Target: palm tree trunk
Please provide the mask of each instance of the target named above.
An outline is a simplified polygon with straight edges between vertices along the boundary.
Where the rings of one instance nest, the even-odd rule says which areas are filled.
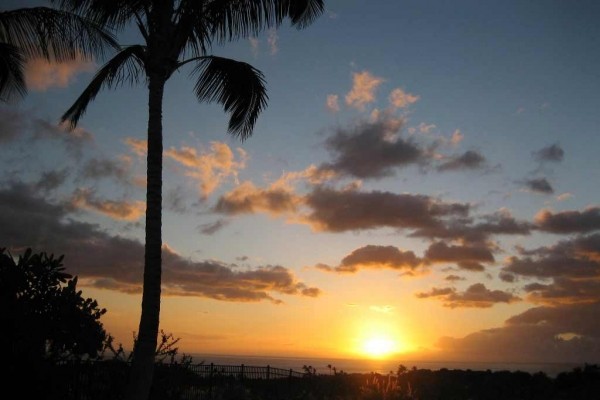
[[[163,152],[162,133],[162,104],[165,79],[161,76],[149,74],[149,109],[148,132],[147,173],[147,197],[145,243],[145,258],[142,305],[141,315],[138,336],[135,346],[130,379],[126,398],[133,400],[148,400],[153,379],[155,353],[159,326],[161,287],[161,258],[162,236],[161,228],[162,208],[162,156]]]

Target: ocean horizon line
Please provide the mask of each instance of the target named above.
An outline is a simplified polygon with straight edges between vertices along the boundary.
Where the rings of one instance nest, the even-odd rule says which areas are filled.
[[[396,373],[400,365],[410,368],[437,370],[444,369],[507,371],[521,371],[531,373],[543,372],[549,376],[556,376],[562,372],[568,372],[578,367],[582,367],[587,363],[567,362],[531,362],[517,361],[513,362],[499,361],[463,361],[443,360],[403,359],[398,357],[383,359],[370,359],[327,357],[294,356],[278,355],[244,355],[200,353],[186,353],[192,357],[193,361],[206,364],[227,365],[267,366],[275,368],[287,369],[302,372],[306,365],[315,368],[318,374],[329,374],[335,371],[349,373],[376,373],[383,374]]]

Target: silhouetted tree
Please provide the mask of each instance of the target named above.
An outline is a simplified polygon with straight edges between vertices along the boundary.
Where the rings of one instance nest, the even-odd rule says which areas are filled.
[[[82,297],[82,292],[77,290],[77,278],[65,273],[62,264],[63,257],[55,258],[44,253],[35,254],[29,249],[16,260],[4,249],[0,249],[0,342],[4,347],[4,360],[8,368],[3,370],[4,391],[15,393],[24,398],[45,398],[53,385],[53,371],[57,361],[69,359],[94,358],[103,348],[106,334],[99,320],[106,310],[99,308],[96,300]]]
[[[192,73],[196,80],[194,91],[199,101],[217,102],[230,114],[229,133],[243,140],[251,135],[259,113],[264,109],[268,98],[262,73],[247,63],[209,55],[213,42],[224,43],[257,34],[265,29],[278,26],[288,17],[297,29],[307,26],[324,11],[323,0],[54,0],[63,8],[91,19],[102,25],[119,31],[132,24],[137,25],[144,44],[126,46],[101,68],[88,86],[62,118],[75,126],[91,102],[102,88],[144,82],[148,88],[148,132],[145,254],[142,303],[138,340],[134,350],[131,384],[128,391],[129,398],[147,399],[151,385],[160,315],[162,224],[162,103],[165,84],[174,72],[190,62],[194,66]]]
[[[77,278],[65,273],[62,264],[63,257],[55,258],[44,253],[34,254],[30,248],[16,260],[4,249],[0,249],[0,327],[0,342],[9,347],[8,354],[11,361],[20,360],[27,362],[37,362],[43,359],[56,360],[84,356],[95,357],[102,349],[107,335],[99,318],[107,311],[99,308],[96,300],[82,297],[82,292],[77,290]]]
[[[36,7],[18,9],[7,11],[0,11],[0,101],[5,102],[13,98],[25,95],[27,90],[24,75],[24,65],[28,59],[37,58],[43,58],[50,61],[61,62],[78,58],[89,59],[95,56],[102,56],[105,47],[115,47],[116,43],[111,35],[99,25],[84,17],[61,10],[45,7]]]

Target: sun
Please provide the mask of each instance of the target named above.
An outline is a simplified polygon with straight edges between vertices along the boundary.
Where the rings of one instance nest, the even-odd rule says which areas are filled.
[[[395,352],[397,346],[394,340],[384,336],[374,336],[366,339],[363,343],[362,350],[364,353],[366,355],[373,358],[384,358],[390,355]]]

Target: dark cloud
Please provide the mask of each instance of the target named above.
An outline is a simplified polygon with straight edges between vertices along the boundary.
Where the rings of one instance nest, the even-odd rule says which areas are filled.
[[[185,195],[183,188],[177,187],[166,190],[163,199],[163,205],[164,209],[180,214],[187,212],[188,208],[186,204]]]
[[[596,230],[600,230],[600,207],[592,207],[582,211],[565,211],[554,213],[549,210],[542,210],[536,215],[535,220],[538,229],[544,231],[558,234],[581,233],[591,232]]]
[[[443,337],[437,344],[443,357],[468,361],[522,362],[575,363],[585,363],[596,362],[600,357],[600,319],[596,316],[600,315],[600,303],[589,304],[567,305],[556,307],[543,307],[533,308],[508,319],[503,327],[488,329],[473,333],[463,338],[455,338]]]
[[[96,180],[107,178],[126,183],[130,182],[130,164],[122,159],[113,160],[104,158],[92,158],[86,162],[81,171],[81,178]]]
[[[465,152],[461,155],[451,157],[440,165],[435,168],[441,172],[450,171],[472,169],[478,169],[484,167],[486,163],[485,157],[476,151],[470,150]]]
[[[443,302],[443,306],[452,308],[463,307],[467,307],[488,308],[497,303],[513,303],[521,300],[520,298],[508,292],[497,290],[490,290],[486,288],[484,284],[477,283],[470,286],[462,293],[453,288],[434,288],[428,292],[416,293],[417,298],[438,298]]]
[[[199,226],[199,229],[201,233],[207,235],[211,235],[215,233],[220,230],[228,224],[228,221],[224,219],[219,219],[211,223],[209,223],[203,224]]]
[[[512,283],[516,281],[516,278],[514,274],[505,272],[506,271],[501,271],[499,274],[499,278],[503,281],[508,283]]]
[[[38,180],[34,185],[35,191],[50,192],[61,186],[66,180],[70,172],[65,168],[65,169],[43,172]]]
[[[502,273],[514,276],[519,275],[524,277],[542,279],[545,283],[533,282],[524,287],[525,291],[529,293],[528,299],[534,302],[552,304],[600,301],[600,234],[596,233],[591,235],[572,238],[561,241],[551,246],[540,247],[532,250],[520,250],[521,256],[513,256],[508,259]],[[549,284],[548,279],[552,280]]]
[[[466,280],[466,278],[456,275],[451,275],[453,274],[446,276],[444,279],[451,282],[462,281]]]
[[[438,225],[416,230],[411,236],[416,237],[423,237],[433,239],[437,238],[441,239],[467,241],[472,243],[479,242],[484,242],[492,235],[529,235],[533,226],[530,222],[517,220],[506,211],[501,211],[490,215],[481,216],[477,221],[471,218],[455,218]]]
[[[540,278],[549,278],[562,276],[573,277],[589,277],[596,276],[600,271],[600,264],[596,261],[578,257],[574,254],[564,253],[554,248],[550,247],[535,257],[520,257],[510,256],[504,271],[512,274]]]
[[[539,150],[532,152],[532,156],[536,161],[541,162],[561,162],[564,157],[564,151],[561,146],[555,143],[549,146],[543,148]]]
[[[413,269],[420,265],[421,261],[412,251],[403,251],[393,246],[368,245],[355,250],[350,254],[343,258],[339,265],[335,267],[331,267],[323,264],[318,264],[317,268],[329,271],[347,273],[352,273],[356,272],[360,269],[393,269],[397,270],[408,269]]]
[[[548,284],[536,283],[532,283],[525,286],[524,289],[528,294],[527,299],[532,302],[540,304],[554,305],[584,303],[591,303],[600,302],[600,275],[594,279],[580,279],[554,278],[552,283]]]
[[[455,262],[467,269],[472,269],[479,270],[480,263],[492,263],[495,261],[492,253],[489,248],[482,245],[473,246],[465,245],[449,245],[443,242],[436,242],[431,244],[424,254],[425,261],[429,263],[434,263]],[[473,268],[473,265],[477,265],[478,267]]]
[[[526,180],[524,183],[527,188],[534,192],[545,194],[553,194],[554,190],[550,183],[544,178],[534,179]]]
[[[338,232],[386,227],[397,228],[435,229],[441,226],[444,218],[466,216],[469,211],[469,205],[462,203],[446,203],[424,195],[398,194],[378,191],[364,192],[353,190],[337,190],[329,188],[319,187],[314,190],[305,197],[305,204],[312,210],[305,219],[314,229],[323,231]]]
[[[141,242],[119,236],[113,236],[101,230],[98,226],[73,220],[68,205],[49,203],[44,199],[35,195],[30,187],[22,184],[13,184],[0,189],[0,242],[15,252],[30,246],[36,250],[65,255],[65,266],[70,273],[80,276],[81,282],[89,285],[132,293],[141,292],[144,248]],[[163,293],[170,295],[207,297],[219,300],[244,302],[265,300],[280,302],[273,294],[316,296],[320,293],[319,289],[308,286],[297,279],[291,271],[281,266],[262,266],[251,270],[235,271],[230,265],[214,261],[195,262],[180,256],[165,246],[163,250]]]
[[[341,128],[325,141],[326,146],[333,156],[333,162],[321,165],[319,169],[325,171],[333,171],[339,174],[363,179],[370,178],[379,178],[393,175],[395,169],[424,161],[424,154],[417,144],[408,139],[404,139],[399,136],[404,124],[402,120],[385,117],[376,121],[362,121],[352,128],[346,129]]]

